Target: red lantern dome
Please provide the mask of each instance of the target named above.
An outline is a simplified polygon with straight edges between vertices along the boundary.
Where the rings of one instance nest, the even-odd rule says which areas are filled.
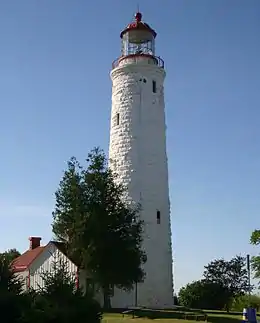
[[[120,37],[123,38],[123,35],[128,32],[137,30],[136,31],[141,30],[149,32],[153,35],[154,39],[155,38],[157,34],[156,33],[148,24],[142,21],[142,14],[139,12],[138,11],[135,15],[135,21],[132,22],[121,32]]]
[[[164,67],[164,63],[163,60],[155,55],[155,39],[157,35],[154,29],[153,29],[146,23],[142,21],[142,15],[140,12],[136,12],[134,21],[127,25],[127,27],[120,33],[121,41],[121,55],[118,59],[113,62],[113,69],[121,64],[132,64],[141,63],[154,64],[161,67]]]

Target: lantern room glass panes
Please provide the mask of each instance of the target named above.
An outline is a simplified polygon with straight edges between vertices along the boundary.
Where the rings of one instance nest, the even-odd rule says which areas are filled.
[[[122,48],[121,52],[122,56],[130,55],[135,54],[144,54],[155,55],[155,41],[152,33],[146,30],[130,30],[124,34],[122,40]]]

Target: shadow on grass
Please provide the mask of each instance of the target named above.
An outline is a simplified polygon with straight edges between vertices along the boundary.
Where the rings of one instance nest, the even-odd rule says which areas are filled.
[[[235,317],[223,316],[219,315],[221,316],[209,316],[208,318],[208,322],[213,323],[237,323],[241,321],[238,316],[236,319]]]
[[[123,312],[123,314],[132,315],[132,317],[139,318],[145,318],[153,320],[154,319],[166,319],[185,320],[190,321],[188,320],[201,321],[206,321],[207,316],[205,313],[201,312],[194,312],[192,313],[191,311],[187,312],[181,311],[167,311],[163,310],[145,309],[135,309],[134,311],[130,310]]]
[[[167,322],[167,319],[176,320],[176,323],[178,323],[178,320],[183,323],[183,322],[187,321],[187,323],[190,321],[198,321],[202,322],[206,321],[205,314],[207,317],[207,322],[212,323],[239,323],[242,319],[242,313],[236,312],[238,313],[232,313],[202,310],[196,309],[180,309],[158,310],[145,308],[132,310],[121,309],[111,310],[111,313],[118,313],[121,317],[121,315],[129,318],[134,316],[136,319],[140,318],[140,319],[144,318],[152,320],[157,319],[165,319]]]

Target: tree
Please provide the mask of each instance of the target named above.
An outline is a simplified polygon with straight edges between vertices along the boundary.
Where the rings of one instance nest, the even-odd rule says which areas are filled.
[[[240,311],[241,313],[243,309],[249,306],[250,306],[256,309],[257,311],[258,312],[260,308],[260,297],[257,295],[250,295],[250,299],[248,295],[242,295],[244,296],[240,296],[234,299],[233,300],[232,304],[231,309],[235,311]]]
[[[178,298],[179,304],[186,307],[198,309],[221,309],[224,307],[226,299],[226,293],[222,286],[216,283],[209,282],[205,280],[198,280],[200,281],[195,281],[187,285],[180,290]]]
[[[143,223],[139,218],[140,205],[130,204],[125,200],[126,192],[124,187],[116,182],[116,175],[109,169],[107,160],[103,151],[96,147],[88,154],[87,167],[83,168],[74,156],[68,163],[68,168],[65,172],[56,194],[56,203],[53,215],[53,231],[57,239],[66,243],[69,254],[86,269],[96,283],[103,289],[104,301],[104,307],[110,307],[111,288],[115,286],[123,289],[130,290],[136,282],[142,281],[144,274],[142,265],[146,260],[145,254],[141,247],[142,243]]]
[[[2,253],[0,253],[0,256],[4,256],[9,262],[10,263],[19,256],[21,255],[20,253],[17,249],[13,248],[12,249],[8,249],[8,250]]]
[[[222,259],[218,259],[211,262],[205,267],[204,273],[204,277],[206,281],[220,285],[226,291],[227,299],[226,305],[226,309],[229,310],[230,303],[232,299],[237,297],[243,295],[251,290],[251,288],[248,284],[248,276],[246,266],[245,258],[240,256],[236,256],[229,261]]]
[[[174,305],[178,306],[179,304],[179,300],[177,295],[175,293],[173,297],[174,299]]]
[[[3,317],[5,322],[15,323],[19,321],[22,311],[22,301],[23,299],[21,295],[22,289],[22,284],[19,278],[17,278],[11,268],[10,264],[10,260],[8,256],[4,253],[0,255],[0,308],[1,316]]]
[[[77,291],[75,281],[72,276],[69,272],[66,263],[60,259],[52,262],[52,270],[43,273],[42,276],[43,282],[43,286],[41,289],[41,295],[42,295],[62,303],[69,298],[68,296],[74,295]]]
[[[53,262],[51,272],[46,272],[41,275],[44,283],[42,288],[37,292],[32,290],[28,293],[31,301],[31,305],[24,316],[25,317],[24,322],[29,323],[37,322],[40,323],[56,323],[54,322],[67,323],[72,322],[83,323],[87,322],[92,323],[99,323],[102,317],[100,305],[93,299],[92,295],[88,294],[88,293],[84,295],[80,289],[76,288],[75,281],[68,269],[67,263],[60,260]]]
[[[260,255],[252,257],[251,262],[254,273],[255,278],[259,279],[260,277]],[[260,243],[260,230],[254,230],[251,235],[250,242],[253,245],[259,245]]]
[[[21,280],[17,277],[16,276],[12,269],[10,264],[10,260],[9,256],[4,253],[0,255],[0,290],[5,293],[10,292],[17,295],[21,294],[23,285]]]

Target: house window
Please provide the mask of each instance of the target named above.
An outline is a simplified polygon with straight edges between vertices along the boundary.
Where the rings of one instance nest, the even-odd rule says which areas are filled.
[[[157,91],[156,86],[156,81],[152,81],[152,85],[153,93],[156,93],[156,89]]]
[[[157,224],[160,224],[161,220],[161,216],[160,211],[157,210],[156,219],[157,217]]]
[[[119,117],[119,113],[117,113],[116,116],[116,125],[119,125],[120,118]]]

